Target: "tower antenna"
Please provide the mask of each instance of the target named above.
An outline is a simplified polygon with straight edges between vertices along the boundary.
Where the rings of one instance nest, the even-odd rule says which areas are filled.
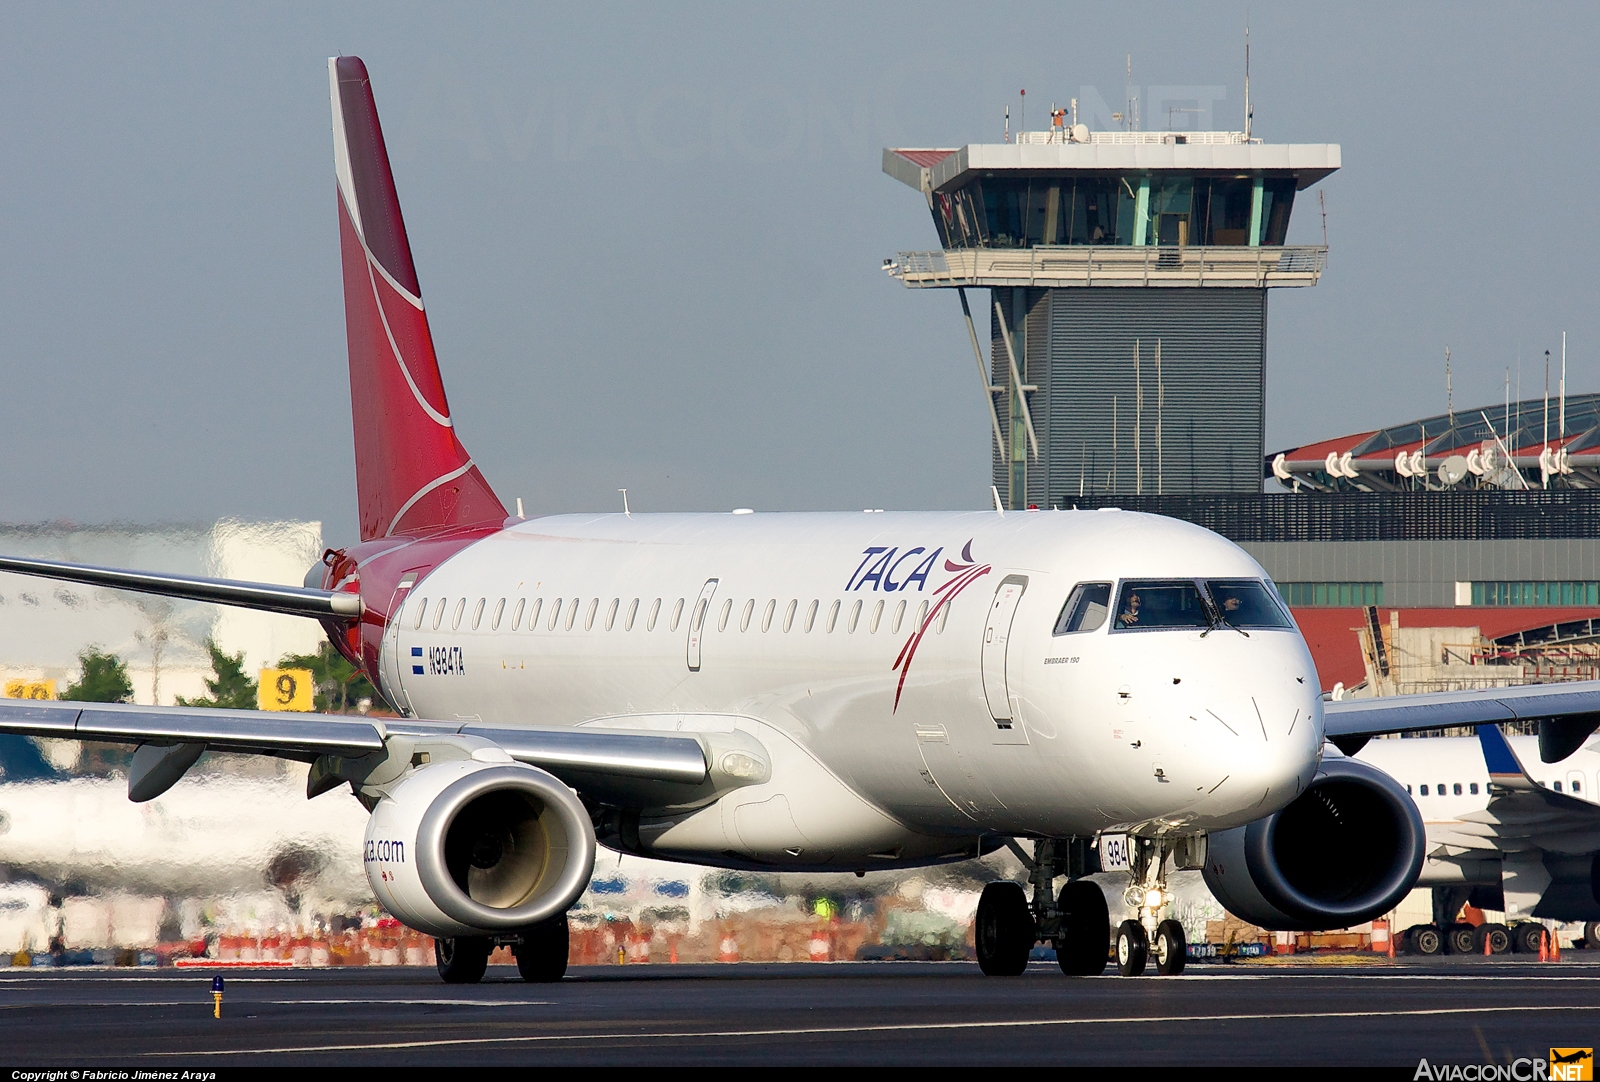
[[[1445,358],[1447,393],[1447,412],[1450,428],[1454,428],[1452,375],[1451,368],[1451,348],[1446,344],[1445,349]]]
[[[1249,14],[1247,9],[1247,18],[1245,30],[1245,66],[1244,89],[1244,134],[1247,144],[1251,138],[1253,114],[1250,103],[1250,54],[1249,31]]]

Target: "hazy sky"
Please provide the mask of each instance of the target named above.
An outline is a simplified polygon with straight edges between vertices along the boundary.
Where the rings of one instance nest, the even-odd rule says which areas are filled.
[[[0,9],[0,358],[7,423],[0,431],[0,520],[201,521],[223,516],[321,518],[330,542],[352,541],[356,519],[325,57],[346,51],[370,67],[452,406],[463,439],[509,506],[520,495],[531,512],[614,508],[625,485],[635,509],[973,508],[988,503],[988,424],[954,295],[905,289],[878,269],[884,257],[937,244],[922,197],[880,173],[880,148],[997,140],[1003,108],[1027,88],[1029,127],[1071,96],[1121,109],[1128,52],[1149,128],[1168,126],[1159,102],[1208,99],[1217,128],[1240,124],[1244,5],[1055,4],[643,5],[8,5]],[[1542,353],[1568,331],[1571,388],[1600,391],[1600,327],[1596,312],[1600,10],[1591,5],[1279,5],[1251,4],[1256,133],[1270,141],[1342,143],[1344,168],[1325,181],[1330,265],[1319,287],[1273,291],[1269,320],[1268,443],[1275,448],[1444,410],[1443,347],[1453,349],[1457,406],[1497,402],[1520,349],[1524,394],[1542,388]],[[1297,200],[1291,243],[1321,240],[1315,188]]]

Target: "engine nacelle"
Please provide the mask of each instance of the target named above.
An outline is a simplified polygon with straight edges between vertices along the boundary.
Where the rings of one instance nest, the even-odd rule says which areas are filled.
[[[366,876],[380,904],[406,925],[437,937],[518,931],[566,911],[588,886],[597,847],[591,821],[583,805],[564,783],[541,769],[509,761],[486,762],[477,759],[440,763],[417,770],[377,804],[369,820],[363,848]]]
[[[1402,787],[1384,772],[1357,760],[1325,757],[1307,790],[1281,810],[1245,826],[1210,834],[1204,880],[1218,901],[1233,915],[1268,929],[1306,931],[1345,927],[1368,921],[1388,911],[1415,886],[1426,851],[1424,825],[1414,803]]]

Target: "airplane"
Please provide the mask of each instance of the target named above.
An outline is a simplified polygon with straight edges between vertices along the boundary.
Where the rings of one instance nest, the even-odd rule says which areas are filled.
[[[560,980],[568,959],[567,910],[589,882],[597,848],[732,868],[866,872],[956,861],[1008,846],[1023,861],[1029,883],[989,883],[975,917],[979,967],[990,976],[1022,974],[1034,942],[1050,942],[1066,975],[1101,974],[1113,944],[1119,974],[1181,973],[1187,951],[1180,923],[1169,918],[1168,868],[1197,869],[1230,912],[1270,928],[1346,927],[1387,911],[1412,888],[1424,860],[1424,825],[1401,785],[1363,761],[1322,754],[1326,738],[1353,747],[1374,734],[1521,716],[1549,718],[1553,742],[1600,724],[1600,681],[1551,691],[1323,703],[1310,652],[1262,567],[1235,544],[1188,522],[1129,512],[779,513],[510,515],[464,447],[449,409],[366,67],[358,57],[332,57],[329,70],[361,541],[326,553],[299,588],[4,557],[0,570],[312,617],[402,716],[392,719],[25,701],[0,701],[0,731],[134,744],[127,794],[140,802],[167,792],[207,747],[309,762],[308,798],[346,786],[369,812],[361,859],[377,900],[404,924],[436,937],[439,975],[447,982],[479,981],[495,944],[510,945],[525,980]],[[1111,932],[1097,870],[1124,874],[1131,917]]]
[[[1409,929],[1408,946],[1417,953],[1483,953],[1486,938],[1493,954],[1512,949],[1537,953],[1545,928],[1538,920],[1585,921],[1584,940],[1592,946],[1600,936],[1600,804],[1596,803],[1600,769],[1600,740],[1532,772],[1524,765],[1537,750],[1536,736],[1506,736],[1493,724],[1478,725],[1476,738],[1449,737],[1373,741],[1357,755],[1404,784],[1424,818],[1428,852],[1417,886],[1433,888],[1434,922]],[[1477,928],[1454,920],[1463,903],[1470,901],[1481,908],[1504,912],[1511,926],[1490,923]]]

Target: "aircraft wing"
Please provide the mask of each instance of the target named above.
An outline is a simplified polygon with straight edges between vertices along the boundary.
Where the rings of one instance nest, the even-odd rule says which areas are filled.
[[[1545,762],[1556,762],[1570,754],[1600,726],[1600,681],[1576,682],[1332,701],[1325,704],[1325,731],[1327,738],[1348,755],[1353,755],[1374,735],[1522,720],[1539,720],[1540,757]]]
[[[314,714],[9,699],[0,699],[0,733],[105,742],[161,749],[187,747],[190,755],[166,784],[175,782],[204,749],[264,755],[315,763],[382,755],[395,736],[411,740],[459,737],[492,742],[517,761],[541,767],[579,789],[612,792],[641,784],[678,791],[703,785],[711,778],[709,744],[695,734],[579,729],[513,729],[472,724]],[[130,796],[144,800],[160,794],[141,787],[138,760],[130,773]]]
[[[1534,849],[1567,853],[1588,853],[1600,848],[1600,806],[1575,796],[1556,792],[1539,783],[1524,767],[1496,724],[1478,725],[1477,732],[1490,777],[1490,799],[1485,809],[1466,814],[1436,839],[1449,847],[1482,852],[1514,852]]]

